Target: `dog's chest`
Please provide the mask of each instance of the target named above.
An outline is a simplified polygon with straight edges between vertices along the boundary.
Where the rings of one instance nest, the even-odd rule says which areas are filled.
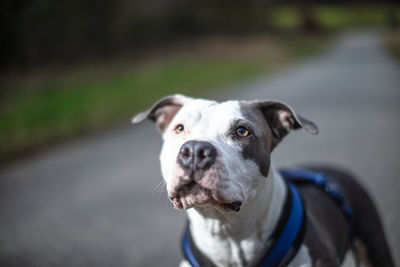
[[[303,244],[300,248],[298,252],[289,264],[288,267],[298,267],[296,266],[307,267],[312,266],[312,260],[308,250],[307,246]]]
[[[200,249],[204,255],[207,255],[212,258],[216,266],[255,266],[263,256],[265,246],[258,237],[254,236],[251,238],[239,241],[235,241],[234,239],[226,238],[216,239],[214,238],[212,242],[206,238],[198,240]],[[304,267],[312,265],[312,260],[308,250],[307,246],[303,244],[288,266],[293,267],[303,266]]]
[[[239,241],[229,238],[220,239],[218,240],[214,239],[213,242],[207,242],[207,240],[199,240],[201,245],[199,247],[203,253],[213,259],[216,266],[253,266],[258,260],[262,254],[263,245],[256,236],[251,238]]]
[[[221,243],[219,247],[208,247],[206,250],[209,252],[204,252],[214,256],[214,259],[219,259],[214,263],[218,266],[254,266],[255,262],[251,262],[251,259],[257,259],[261,256],[258,254],[262,252],[256,248],[254,243],[252,244],[246,242],[242,242],[241,246],[234,242],[229,244],[225,242],[225,247]],[[307,247],[304,245],[302,245],[298,252],[288,266],[289,267],[308,267],[312,266],[312,260]],[[182,261],[179,267],[191,267],[191,265],[186,261]],[[226,253],[227,251],[231,251],[231,253]]]

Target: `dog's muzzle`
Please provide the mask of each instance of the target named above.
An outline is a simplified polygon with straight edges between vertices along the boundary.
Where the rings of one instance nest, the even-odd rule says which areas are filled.
[[[184,172],[183,176],[177,176],[178,184],[170,194],[170,198],[173,206],[180,209],[186,209],[198,205],[203,205],[208,204],[220,207],[226,210],[239,212],[242,204],[242,201],[225,202],[216,193],[214,187],[217,181],[209,181],[215,179],[219,179],[216,177],[209,178],[209,172],[212,171],[212,167],[215,163],[217,158],[217,150],[214,145],[206,141],[201,141],[191,140],[182,145],[177,156],[177,163]]]

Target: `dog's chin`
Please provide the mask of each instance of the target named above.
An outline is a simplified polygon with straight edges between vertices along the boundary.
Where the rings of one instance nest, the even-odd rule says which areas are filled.
[[[194,182],[192,182],[180,188],[179,191],[171,193],[170,196],[171,201],[174,208],[186,210],[193,207],[197,207],[215,209],[219,210],[221,212],[239,212],[242,203],[239,201],[227,201],[213,193],[212,190],[205,188],[198,184]]]

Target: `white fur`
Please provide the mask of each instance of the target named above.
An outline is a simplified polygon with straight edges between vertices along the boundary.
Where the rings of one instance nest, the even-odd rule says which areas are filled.
[[[267,178],[262,175],[257,165],[251,160],[245,160],[241,154],[239,144],[232,139],[227,132],[231,125],[233,120],[244,119],[238,101],[230,101],[221,103],[199,99],[193,99],[184,105],[174,118],[163,134],[164,142],[160,156],[162,173],[166,182],[168,194],[173,194],[183,176],[182,171],[176,161],[180,146],[190,140],[201,140],[210,142],[216,147],[218,156],[212,168],[218,180],[218,188],[223,188],[223,192],[217,192],[219,198],[227,202],[231,201],[241,201],[243,204],[240,212],[224,212],[216,208],[196,204],[186,200],[184,206],[189,217],[192,236],[197,247],[218,266],[248,266],[257,262],[264,253],[266,241],[273,231],[279,218],[287,193],[281,176],[271,164]],[[311,266],[311,260],[306,246],[302,245],[298,253],[294,258],[289,266]],[[181,134],[175,131],[178,124],[183,124],[185,129]],[[180,266],[190,266],[187,262],[183,261]],[[203,187],[209,186],[205,181]]]
[[[164,142],[160,156],[161,166],[163,176],[166,181],[168,194],[172,192],[179,182],[177,177],[181,172],[180,167],[176,162],[176,158],[182,144],[190,140],[199,140],[208,141],[214,145],[218,151],[217,161],[212,167],[218,177],[219,187],[224,189],[220,194],[222,199],[227,202],[232,201],[243,201],[254,196],[261,180],[259,170],[252,160],[237,160],[241,158],[239,145],[231,139],[227,133],[233,119],[244,119],[240,111],[239,103],[236,101],[230,101],[218,104],[212,101],[196,99],[183,106],[176,115],[163,135]],[[186,127],[183,133],[177,134],[174,130],[178,124],[182,124]],[[191,207],[189,202],[187,208]]]
[[[356,267],[357,265],[355,260],[355,256],[353,251],[352,250],[348,250],[345,256],[341,265],[343,267]],[[362,262],[361,261],[359,267],[370,266],[368,265],[363,264],[363,262]]]
[[[264,252],[266,240],[271,234],[275,227],[285,199],[286,189],[280,175],[279,175],[272,166],[268,178],[260,177],[263,181],[262,185],[256,196],[242,207],[243,211],[238,214],[234,213],[222,214],[217,211],[213,214],[209,214],[213,210],[205,209],[191,209],[187,211],[191,224],[191,230],[196,246],[218,266],[247,266],[256,263]],[[308,253],[307,247],[303,245],[289,266],[311,266],[311,259]]]

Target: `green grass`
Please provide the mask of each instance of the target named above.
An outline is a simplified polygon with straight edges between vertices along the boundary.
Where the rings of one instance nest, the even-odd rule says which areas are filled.
[[[248,78],[273,71],[297,59],[315,54],[326,42],[317,37],[306,37],[297,34],[293,38],[285,37],[280,39],[268,37],[233,38],[213,40],[201,40],[195,45],[183,46],[176,49],[164,49],[161,54],[169,56],[145,56],[139,60],[123,59],[100,63],[95,67],[88,65],[65,71],[48,71],[28,77],[19,77],[0,83],[1,90],[0,98],[0,163],[43,145],[100,129],[121,122],[128,123],[131,116],[146,108],[159,98],[167,94],[180,93],[201,96],[206,92]],[[349,27],[370,25],[382,27],[387,25],[387,12],[390,8],[400,19],[400,7],[384,5],[376,6],[353,6],[319,5],[313,7],[315,18],[323,30],[339,30]],[[292,6],[274,6],[269,8],[265,17],[273,27],[291,32],[298,29],[300,17],[299,8]],[[392,34],[386,43],[388,48],[396,57],[400,58],[400,44],[398,34]]]
[[[33,148],[108,126],[123,121],[129,124],[129,119],[137,112],[149,107],[154,101],[165,95],[176,93],[195,95],[203,95],[206,91],[276,69],[289,61],[319,50],[322,46],[321,41],[311,41],[305,38],[287,43],[270,38],[255,39],[240,45],[231,45],[234,41],[223,42],[217,41],[218,45],[216,49],[201,48],[200,51],[173,52],[167,57],[153,58],[136,63],[116,64],[109,66],[105,63],[93,69],[88,66],[38,79],[25,78],[3,84],[2,88],[6,93],[0,101],[0,158],[0,162],[15,157]]]
[[[400,6],[378,5],[363,5],[349,6],[327,5],[317,5],[312,8],[315,18],[323,30],[338,30],[350,27],[371,26],[375,26],[382,27],[387,26],[388,21],[387,12],[391,9],[400,20]],[[295,29],[299,26],[300,16],[300,9],[292,6],[279,6],[271,8],[267,13],[271,24],[272,25],[280,29]]]
[[[18,88],[13,89],[14,93],[9,96],[1,114],[1,140],[9,142],[2,142],[1,153],[11,150],[15,144],[19,144],[23,147],[79,132],[106,124],[117,118],[126,116],[146,107],[156,97],[176,92],[188,93],[211,86],[215,86],[224,81],[246,77],[248,74],[258,70],[262,66],[245,62],[231,62],[227,61],[209,62],[200,60],[194,60],[169,62],[141,68],[124,70],[119,73],[105,77],[77,75],[60,79],[46,81],[37,88],[30,90]]]
[[[20,155],[27,151],[49,143],[55,142],[122,122],[128,123],[131,116],[146,108],[159,98],[167,94],[180,93],[201,96],[206,92],[263,73],[268,73],[299,58],[313,55],[323,47],[326,42],[317,37],[306,37],[297,34],[291,38],[286,37],[279,39],[270,37],[226,38],[214,40],[201,40],[195,45],[184,45],[175,49],[164,49],[161,54],[169,56],[145,56],[139,60],[133,59],[114,60],[110,63],[104,62],[95,67],[88,65],[65,71],[48,71],[28,77],[19,77],[1,83],[0,114],[0,162]],[[315,17],[323,30],[336,30],[348,27],[369,25],[378,26],[387,25],[386,11],[390,8],[400,17],[400,8],[385,6],[320,6],[313,7]],[[279,29],[297,30],[299,25],[299,8],[287,6],[276,6],[268,9],[266,17],[271,25]],[[393,54],[400,58],[399,38],[393,38],[386,43]]]
[[[167,57],[153,57],[147,61],[142,59],[140,63],[104,64],[95,68],[88,66],[65,72],[38,79],[25,78],[2,85],[3,91],[7,92],[0,101],[0,157],[0,161],[4,161],[34,148],[112,125],[119,122],[129,123],[129,119],[137,112],[147,108],[157,99],[167,94],[180,93],[198,96],[209,90],[276,69],[290,61],[317,51],[323,46],[318,40],[313,41],[303,38],[288,42],[276,40],[272,38],[256,38],[241,45],[233,45],[234,40],[224,41],[217,41],[217,49],[200,48],[200,50],[180,52],[173,52]]]

